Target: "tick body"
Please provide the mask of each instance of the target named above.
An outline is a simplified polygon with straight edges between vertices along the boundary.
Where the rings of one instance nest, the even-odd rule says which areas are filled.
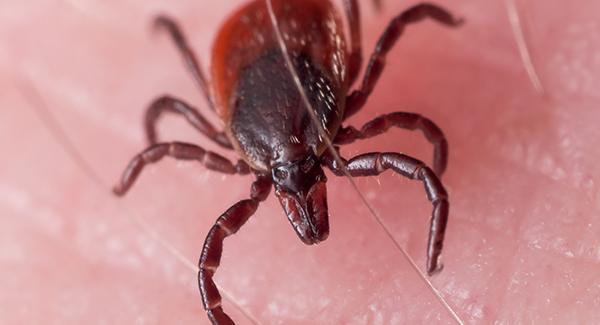
[[[422,182],[433,207],[427,253],[427,271],[430,275],[442,269],[439,262],[449,210],[448,195],[439,179],[446,167],[448,153],[447,142],[441,130],[431,121],[415,113],[396,112],[380,116],[358,129],[343,123],[363,107],[384,68],[387,54],[408,24],[428,17],[449,27],[461,24],[443,9],[432,4],[422,4],[412,7],[393,19],[381,37],[369,61],[361,84],[355,91],[349,91],[358,76],[362,63],[359,8],[356,0],[344,0],[344,8],[350,30],[350,40],[346,42],[342,20],[329,0],[272,0],[273,10],[295,71],[321,126],[316,126],[303,102],[280,46],[264,0],[255,0],[241,8],[228,19],[218,34],[212,53],[211,78],[208,82],[182,32],[172,19],[162,16],[156,19],[155,26],[169,32],[196,82],[213,110],[223,122],[222,131],[213,126],[194,108],[183,101],[167,96],[160,97],[151,104],[145,115],[145,128],[150,146],[133,158],[113,192],[124,196],[147,164],[156,162],[167,156],[179,159],[198,161],[211,170],[229,174],[254,174],[256,178],[251,188],[249,199],[240,201],[224,212],[209,231],[200,258],[198,279],[204,307],[213,324],[234,324],[221,307],[221,297],[213,279],[220,262],[224,239],[238,231],[268,196],[273,187],[287,217],[298,237],[307,245],[316,244],[326,239],[329,233],[325,168],[340,176],[376,176],[388,170]],[[328,136],[336,147],[381,134],[393,127],[421,130],[434,147],[433,170],[420,161],[402,154],[390,152],[370,152],[348,159],[335,159],[322,136]],[[155,129],[158,118],[167,111],[181,115],[194,127],[225,150],[235,150],[241,158],[235,163],[218,154],[189,143],[159,141]]]

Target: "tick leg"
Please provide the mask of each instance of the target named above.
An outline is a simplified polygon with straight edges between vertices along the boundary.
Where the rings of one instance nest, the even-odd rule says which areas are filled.
[[[349,86],[354,84],[359,75],[363,60],[362,47],[361,22],[360,11],[357,0],[344,0],[343,4],[346,14],[350,30],[351,46],[348,66]],[[377,11],[379,11],[381,7],[381,0],[373,0],[373,4]]]
[[[355,157],[347,161],[342,159],[344,166],[340,166],[331,155],[324,156],[324,162],[337,176],[344,176],[344,168],[352,177],[361,176],[376,176],[389,169],[399,174],[414,180],[419,180],[423,182],[428,199],[432,202],[433,208],[427,250],[427,274],[432,275],[441,270],[442,267],[439,261],[443,245],[444,236],[448,219],[449,208],[448,195],[441,182],[433,171],[420,161],[408,156],[397,153],[367,153]]]
[[[349,85],[354,84],[359,74],[362,64],[362,45],[361,28],[360,9],[356,0],[343,0],[344,7],[350,29],[351,44],[351,48],[348,65]]]
[[[418,129],[422,131],[428,141],[434,145],[433,162],[433,169],[437,175],[441,177],[446,169],[448,158],[448,143],[441,129],[432,121],[418,114],[401,112],[396,112],[380,116],[367,123],[358,131],[353,126],[341,128],[338,132],[334,140],[334,144],[339,145],[348,144],[360,139],[365,139],[370,138],[388,131],[392,127],[397,127],[410,130]]]
[[[373,0],[373,3],[376,10],[377,11],[379,12],[381,10],[382,6],[382,1],[380,0]]]
[[[203,164],[206,168],[228,174],[248,174],[250,170],[247,164],[241,160],[235,165],[225,158],[213,152],[204,150],[204,149],[195,145],[178,142],[172,142],[170,143],[160,143],[151,146],[133,158],[125,170],[119,183],[113,188],[113,192],[119,196],[124,195],[131,187],[143,169],[147,164],[154,163],[160,160],[164,157],[169,156],[179,160],[196,160]]]
[[[348,96],[346,109],[344,118],[347,118],[361,109],[374,88],[385,66],[386,56],[391,49],[402,34],[406,25],[417,22],[426,18],[430,18],[442,24],[454,27],[462,24],[462,20],[454,18],[449,12],[442,8],[433,4],[423,3],[415,6],[405,11],[392,20],[380,38],[371,57],[364,76],[361,88],[353,92]]]
[[[222,299],[217,287],[212,278],[220,264],[223,247],[223,242],[225,238],[237,232],[249,218],[254,214],[258,207],[259,202],[264,201],[270,192],[271,182],[267,177],[260,177],[252,186],[251,199],[239,201],[219,217],[214,225],[210,230],[205,241],[199,263],[198,281],[204,307],[212,323],[216,325],[235,324],[232,320],[223,310],[221,305]]]
[[[193,127],[219,145],[224,148],[232,149],[232,146],[225,134],[216,130],[214,126],[205,119],[198,110],[186,103],[178,99],[167,96],[163,96],[154,101],[147,110],[145,116],[145,128],[148,141],[150,145],[156,144],[158,140],[157,141],[156,127],[157,121],[162,114],[166,112],[175,113],[183,116]]]
[[[160,29],[164,28],[170,35],[182,56],[186,66],[196,83],[200,88],[207,100],[212,110],[215,111],[214,102],[212,99],[207,80],[200,67],[195,54],[188,44],[186,39],[178,24],[171,18],[162,15],[155,18],[154,22],[154,26],[156,29]]]

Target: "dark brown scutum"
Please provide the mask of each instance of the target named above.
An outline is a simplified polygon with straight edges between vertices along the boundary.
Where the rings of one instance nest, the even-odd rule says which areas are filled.
[[[274,49],[267,52],[249,66],[240,71],[240,78],[235,89],[235,101],[232,105],[232,115],[231,130],[243,154],[257,167],[267,171],[272,164],[300,159],[311,153],[316,153],[323,144],[318,128],[313,124],[307,111],[303,106],[300,94],[290,74],[285,65],[285,61],[279,49]],[[315,66],[309,57],[302,53],[292,53],[292,59],[305,91],[308,95],[312,105],[327,131],[334,134],[340,122],[339,106],[344,97],[334,85],[325,73]]]

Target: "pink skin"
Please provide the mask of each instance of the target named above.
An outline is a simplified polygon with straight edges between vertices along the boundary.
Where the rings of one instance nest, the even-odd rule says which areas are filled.
[[[248,195],[251,177],[221,176],[193,163],[177,163],[168,159],[146,170],[125,199],[115,199],[107,187],[115,183],[131,157],[145,147],[141,119],[144,108],[153,98],[166,93],[188,100],[216,122],[165,35],[152,37],[148,27],[154,14],[164,11],[179,19],[206,67],[213,38],[221,22],[242,1],[146,1],[110,3],[91,1],[37,1],[0,3],[0,108],[0,145],[4,148],[0,174],[0,323],[98,324],[208,324],[202,309],[194,273],[131,221],[130,215],[142,216],[156,231],[195,264],[208,229],[221,212]],[[356,126],[381,113],[402,110],[419,112],[437,121],[449,138],[451,157],[444,181],[450,193],[451,211],[443,258],[445,270],[430,279],[466,323],[596,323],[600,321],[600,220],[600,172],[597,166],[600,80],[598,0],[567,2],[556,0],[527,4],[534,58],[549,96],[545,100],[533,91],[518,54],[502,2],[438,1],[468,21],[464,27],[453,31],[428,22],[411,26],[388,58],[389,65],[366,108],[350,121]],[[452,319],[375,223],[346,180],[327,172],[331,233],[327,241],[309,248],[297,238],[273,194],[237,235],[226,240],[222,265],[216,276],[217,283],[262,324],[391,324],[452,323]],[[356,180],[392,233],[423,270],[430,207],[421,185],[387,173],[383,177]],[[18,91],[17,79],[30,78],[82,154],[107,186],[97,187],[51,135],[34,112],[30,95]],[[403,151],[430,163],[431,147],[420,134],[395,130],[385,135],[344,148],[345,157],[372,150]],[[408,7],[404,1],[385,1],[385,11],[378,17],[363,3],[366,55],[392,15]],[[180,120],[167,117],[160,126],[162,138],[185,140],[219,151]],[[240,325],[250,322],[226,300],[225,308]]]

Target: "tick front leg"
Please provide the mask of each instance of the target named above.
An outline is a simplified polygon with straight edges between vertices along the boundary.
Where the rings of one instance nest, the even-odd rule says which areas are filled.
[[[453,27],[460,26],[463,20],[454,18],[449,12],[442,8],[433,4],[423,3],[415,6],[405,11],[392,20],[380,38],[377,44],[374,52],[371,56],[367,69],[363,78],[363,82],[360,89],[353,92],[348,96],[346,109],[344,118],[347,118],[359,111],[364,105],[367,99],[372,92],[385,66],[386,60],[386,56],[391,49],[402,34],[406,25],[417,22],[426,18],[430,18],[442,24]]]
[[[374,0],[371,2],[373,2],[375,9],[375,10],[379,12],[381,10],[382,6],[382,1],[380,0]]]
[[[199,263],[198,281],[204,307],[212,323],[216,325],[234,324],[233,320],[224,312],[221,305],[222,299],[218,289],[213,279],[215,273],[220,264],[223,247],[223,242],[225,238],[237,232],[254,213],[257,209],[260,201],[264,201],[270,192],[271,182],[267,177],[258,177],[260,178],[252,184],[251,199],[238,202],[230,208],[218,218],[215,224],[211,229],[205,241]]]
[[[178,114],[184,117],[193,127],[213,141],[222,147],[228,149],[232,149],[232,145],[224,132],[217,131],[215,127],[204,118],[198,110],[181,100],[167,96],[163,96],[154,101],[146,111],[144,123],[147,137],[149,144],[153,145],[157,143],[156,125],[159,118],[163,113],[168,112]]]
[[[439,262],[439,258],[443,247],[443,241],[448,219],[449,209],[448,196],[445,189],[435,173],[422,162],[406,155],[395,153],[367,153],[355,157],[347,161],[343,160],[342,162],[344,166],[340,166],[330,155],[324,156],[324,162],[337,176],[344,176],[344,168],[352,177],[361,176],[376,176],[389,169],[399,174],[414,180],[419,180],[423,182],[428,199],[432,202],[433,208],[427,250],[427,272],[430,276],[441,270],[442,266]]]
[[[448,158],[448,143],[441,129],[432,121],[418,114],[401,112],[396,112],[380,116],[367,123],[359,130],[351,126],[340,129],[334,140],[334,144],[339,145],[348,144],[360,139],[365,139],[370,138],[388,131],[392,127],[398,127],[403,129],[414,130],[418,129],[422,131],[428,141],[434,145],[433,162],[433,168],[436,174],[441,177],[446,169]]]
[[[197,84],[203,93],[212,110],[215,111],[214,102],[211,96],[207,80],[201,69],[195,54],[189,45],[180,27],[172,18],[162,15],[155,18],[154,22],[154,26],[156,29],[160,29],[164,28],[170,35],[173,41],[182,55],[185,64]]]
[[[217,154],[195,145],[178,142],[173,142],[169,143],[161,143],[151,146],[133,158],[125,170],[119,183],[113,188],[113,192],[119,196],[124,195],[131,187],[145,166],[158,161],[167,156],[180,160],[196,160],[203,164],[206,168],[228,174],[248,174],[250,170],[247,164],[241,160],[235,165],[225,158]]]

